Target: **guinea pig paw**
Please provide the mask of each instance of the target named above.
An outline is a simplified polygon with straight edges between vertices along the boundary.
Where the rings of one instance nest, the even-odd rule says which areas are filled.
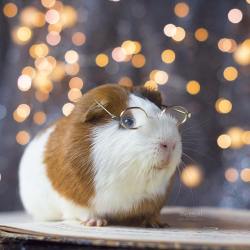
[[[97,227],[106,226],[108,224],[107,221],[108,220],[95,218],[92,218],[82,221],[81,222],[82,225],[91,227],[93,226]]]
[[[146,219],[145,222],[144,220],[142,225],[145,227],[152,228],[167,228],[170,226],[166,223],[163,223],[158,220],[159,219],[152,218],[150,219]]]

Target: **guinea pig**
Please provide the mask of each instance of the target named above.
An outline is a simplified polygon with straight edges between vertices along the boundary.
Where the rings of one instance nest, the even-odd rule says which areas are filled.
[[[181,159],[182,151],[181,137],[178,128],[176,119],[168,114],[162,113],[162,100],[160,92],[140,87],[128,89],[116,84],[107,84],[92,89],[81,97],[70,115],[59,119],[52,125],[37,135],[30,143],[25,150],[20,163],[19,174],[19,183],[21,200],[26,211],[38,220],[66,220],[70,219],[79,220],[86,226],[103,226],[109,224],[148,226],[156,227],[160,225],[159,218],[160,211],[166,201],[174,174]]]

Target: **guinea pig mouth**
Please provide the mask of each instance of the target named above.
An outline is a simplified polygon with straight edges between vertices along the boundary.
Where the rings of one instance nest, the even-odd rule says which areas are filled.
[[[161,165],[155,165],[153,168],[157,170],[161,170],[169,168],[168,167],[168,165],[167,164],[163,164]]]

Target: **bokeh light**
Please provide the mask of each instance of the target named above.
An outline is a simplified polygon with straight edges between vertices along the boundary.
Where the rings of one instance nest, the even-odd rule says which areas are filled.
[[[170,64],[174,62],[175,60],[175,52],[173,50],[169,49],[165,50],[164,50],[161,55],[161,58],[164,63]]]
[[[174,8],[175,15],[181,18],[182,18],[186,17],[189,13],[189,7],[187,3],[183,2],[180,2],[176,4]]]
[[[188,165],[182,170],[181,175],[181,180],[183,183],[185,185],[190,188],[194,188],[200,185],[202,181],[203,177],[202,171],[201,171],[200,167],[199,167],[195,165]]]
[[[167,73],[167,72],[160,70],[155,70],[151,71],[150,75],[150,79],[157,83],[157,84],[162,85],[167,83],[169,77]]]
[[[230,137],[231,141],[231,148],[236,149],[238,149],[242,147],[243,145],[242,139],[242,135],[244,131],[242,128],[238,127],[233,127],[231,128],[227,131],[227,135]]]
[[[144,85],[144,87],[150,90],[156,90],[154,91],[158,90],[158,86],[156,82],[152,80],[148,80],[150,81],[146,81]]]
[[[234,39],[226,38],[221,38],[218,42],[218,48],[223,52],[231,53],[235,51],[237,47],[237,44],[235,40]]]
[[[69,116],[72,112],[75,106],[74,104],[70,103],[65,103],[62,108],[62,112],[64,116]]]
[[[69,83],[69,87],[71,88],[82,89],[84,85],[84,83],[82,79],[78,77],[74,77],[70,79]]]
[[[186,35],[186,34],[185,30],[181,27],[176,27],[176,31],[174,35],[173,34],[172,38],[174,41],[179,42],[183,40],[184,40],[184,39]]]
[[[77,46],[79,46],[83,45],[86,41],[86,35],[85,37],[84,33],[80,32],[77,32],[73,34],[72,39],[72,43]]]
[[[223,134],[219,136],[217,140],[217,143],[220,148],[225,149],[229,148],[230,147],[232,142],[230,136],[226,134]]]
[[[73,64],[77,62],[79,58],[79,57],[78,53],[74,50],[70,50],[66,52],[65,55],[65,61],[70,64]]]
[[[34,112],[33,119],[34,123],[38,125],[41,125],[45,123],[46,121],[46,114],[44,112],[40,111],[39,111],[35,113]]]
[[[231,9],[228,13],[228,17],[229,21],[235,24],[235,23],[239,23],[242,20],[243,16],[242,11],[238,9],[234,8],[236,9]]]
[[[200,91],[200,85],[198,81],[192,80],[190,81],[186,84],[186,90],[189,94],[194,95],[198,94]]]
[[[241,170],[240,175],[241,178],[243,182],[250,182],[250,168],[245,168]]]
[[[166,36],[171,37],[172,37],[176,34],[177,28],[174,24],[167,24],[166,26],[165,24],[163,31]]]
[[[136,68],[140,68],[144,66],[146,62],[146,59],[144,55],[140,54],[137,54],[133,56],[131,61],[132,65]]]
[[[56,1],[57,0],[41,0],[41,4],[46,8],[51,8],[55,5]]]
[[[100,67],[104,67],[107,66],[108,62],[109,64],[109,59],[107,55],[103,53],[99,54],[96,56],[95,62],[96,60],[96,65]]]
[[[222,114],[226,114],[230,112],[231,112],[232,108],[232,102],[229,100],[225,98],[220,98],[216,101],[215,106],[216,111]]]
[[[30,140],[30,135],[27,131],[23,130],[21,131],[19,131],[16,135],[16,140],[18,144],[23,145],[29,144],[28,143]]]
[[[239,177],[239,173],[238,173],[237,169],[230,167],[232,168],[228,168],[225,172],[225,179],[229,182],[233,183],[237,181]]]
[[[11,3],[6,3],[3,8],[3,12],[6,17],[10,18],[15,17],[18,11],[18,10],[17,6],[13,3],[9,2]]]
[[[243,43],[239,45],[235,51],[233,57],[234,55],[234,60],[239,64],[245,66],[250,64],[250,39],[246,39]]]
[[[32,36],[32,32],[30,28],[28,27],[22,26],[20,27],[19,27],[13,30],[12,37],[15,43],[20,44],[20,45],[25,44],[30,40]]]
[[[79,88],[71,88],[68,93],[68,99],[72,102],[76,102],[81,98],[82,94]]]
[[[198,28],[195,32],[195,34],[194,35],[197,41],[202,42],[206,41],[208,38],[208,33],[207,29],[203,28]]]
[[[133,82],[132,82],[131,78],[124,76],[123,78],[122,76],[118,82],[119,85],[130,88],[131,87],[133,86]]]
[[[57,10],[53,9],[49,9],[51,10],[48,10],[45,16],[45,21],[46,19],[47,23],[52,24],[57,24],[55,23],[59,22],[60,18],[60,16]]]
[[[230,67],[226,67],[223,72],[223,74],[224,78],[228,81],[232,81],[236,80],[236,79],[238,76],[238,72],[236,68],[232,66],[228,66]]]
[[[21,91],[27,91],[31,88],[32,82],[32,80],[30,76],[28,75],[22,74],[24,75],[19,76],[17,83],[18,87]]]

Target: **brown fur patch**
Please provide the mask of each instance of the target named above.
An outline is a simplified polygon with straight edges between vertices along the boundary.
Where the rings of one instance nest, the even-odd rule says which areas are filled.
[[[125,89],[117,85],[110,85],[103,85],[89,91],[80,99],[71,115],[63,118],[57,121],[55,130],[51,135],[48,142],[45,154],[45,162],[47,169],[47,174],[54,188],[61,195],[81,206],[87,206],[90,200],[94,195],[94,175],[92,161],[90,157],[92,140],[91,136],[91,132],[94,127],[107,122],[111,117],[95,103],[95,99],[100,102],[112,113],[118,116],[121,112],[121,111],[127,107],[128,93]]]
[[[133,87],[135,88],[130,91],[141,98],[145,98],[152,102],[159,107],[161,107],[162,103],[162,99],[161,94],[159,91],[149,89],[142,86],[137,86],[139,87]]]

